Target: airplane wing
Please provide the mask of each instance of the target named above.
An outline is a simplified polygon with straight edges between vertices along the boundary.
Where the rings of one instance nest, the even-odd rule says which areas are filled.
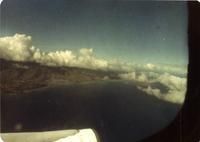
[[[39,132],[35,132],[11,133],[1,133],[1,137],[0,142],[96,142],[98,141],[94,131],[91,129],[81,129],[79,130],[67,130],[51,131]]]

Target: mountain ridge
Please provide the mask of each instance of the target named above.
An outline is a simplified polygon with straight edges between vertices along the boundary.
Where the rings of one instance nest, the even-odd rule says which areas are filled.
[[[51,84],[68,83],[78,83],[90,81],[105,80],[116,80],[120,79],[118,75],[121,72],[117,71],[113,71],[95,70],[83,68],[62,66],[63,67],[51,66],[41,65],[41,64],[34,62],[9,61],[4,59],[0,59],[0,89],[2,93],[11,93],[22,92],[26,90],[43,87],[47,86]]]

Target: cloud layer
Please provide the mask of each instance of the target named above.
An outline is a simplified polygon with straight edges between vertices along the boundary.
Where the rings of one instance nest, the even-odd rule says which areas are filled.
[[[142,70],[157,72],[167,72],[175,74],[181,74],[186,75],[186,67],[180,67],[169,65],[157,65],[149,63],[145,65],[137,64],[122,62],[118,60],[115,59],[110,61],[104,59],[100,59],[96,57],[92,48],[84,48],[80,49],[77,53],[71,50],[64,50],[52,52],[44,52],[37,48],[32,44],[32,37],[24,34],[16,34],[13,36],[1,37],[0,40],[0,58],[3,58],[8,60],[21,61],[32,61],[47,65],[56,66],[69,66],[82,67],[91,69],[95,69],[114,70],[127,71],[129,72],[135,70],[139,71]]]
[[[107,68],[108,64],[109,63],[105,60],[99,59],[94,56],[93,49],[89,49],[85,48],[79,50],[79,53],[76,54],[69,50],[62,51],[48,52],[43,52],[39,49],[34,47],[32,44],[32,38],[23,34],[16,34],[13,36],[0,38],[0,58],[3,58],[8,60],[21,61],[34,61],[42,64],[56,66],[72,66],[88,68],[94,69]]]
[[[92,48],[83,48],[76,52],[70,50],[50,52],[44,52],[37,48],[33,46],[32,41],[32,37],[24,34],[15,34],[14,36],[0,37],[0,57],[8,60],[21,61],[31,61],[51,66],[69,66],[86,68],[91,69],[112,70],[124,72],[119,74],[119,78],[127,80],[133,80],[144,83],[148,84],[148,87],[144,87],[138,86],[139,89],[149,94],[161,99],[175,103],[183,103],[186,89],[186,79],[187,67],[183,67],[171,65],[161,65],[149,63],[144,65],[122,62],[118,60],[114,60],[110,61],[102,59],[96,57]],[[167,93],[163,94],[160,88],[153,88],[151,84],[156,82],[158,82],[167,87],[169,90]]]
[[[158,98],[169,102],[181,104],[184,102],[186,90],[186,78],[175,76],[168,73],[160,73],[162,74],[151,72],[141,72],[137,76],[135,72],[131,72],[129,73],[119,74],[119,76],[121,79],[128,80],[133,80],[141,83],[145,83],[145,86],[146,86],[147,83],[147,87],[137,85],[138,89],[139,89],[145,92],[150,95],[154,96]],[[154,83],[159,83],[166,88],[167,88],[168,91],[164,93],[162,93],[161,87],[152,87]]]
[[[37,48],[32,45],[32,38],[31,36],[27,36],[24,34],[15,34],[14,36],[2,37],[0,39],[0,58],[3,58],[8,60],[21,61],[32,61],[46,65],[53,66],[67,66],[80,67],[92,69],[113,70],[117,70],[124,71],[131,70],[132,66],[127,63],[124,63],[117,60],[108,61],[104,59],[100,59],[96,57],[94,53],[92,48],[81,48],[78,52],[74,52],[71,50],[64,50],[52,52],[44,52]]]

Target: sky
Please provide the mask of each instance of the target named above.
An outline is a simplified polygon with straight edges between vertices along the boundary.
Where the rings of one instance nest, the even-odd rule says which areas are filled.
[[[30,35],[34,46],[44,51],[69,50],[76,51],[82,48],[92,48],[97,56],[109,60],[116,59],[132,63],[155,63],[179,65],[186,65],[188,61],[187,44],[187,9],[186,2],[152,2],[116,1],[99,1],[87,0],[83,1],[73,0],[58,0],[54,1],[46,0],[4,0],[1,6],[0,37],[11,36],[16,33]]]

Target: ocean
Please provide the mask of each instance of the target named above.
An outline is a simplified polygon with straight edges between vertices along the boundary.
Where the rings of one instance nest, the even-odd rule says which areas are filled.
[[[77,129],[91,128],[96,131],[101,141],[108,142],[115,142],[130,141],[132,142],[140,140],[157,132],[167,126],[174,119],[181,107],[181,105],[165,102],[147,94],[137,88],[137,84],[130,81],[100,81],[96,82],[78,83],[70,84],[56,85],[30,91],[14,94],[1,94],[1,133],[16,132],[32,132],[56,130]]]

